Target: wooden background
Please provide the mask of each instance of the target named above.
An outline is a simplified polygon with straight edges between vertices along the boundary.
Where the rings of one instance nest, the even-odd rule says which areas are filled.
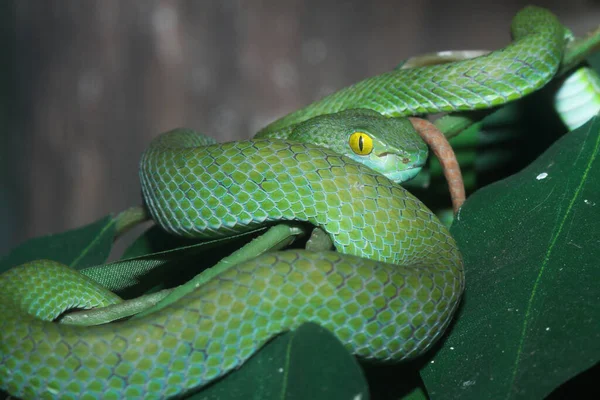
[[[0,78],[0,121],[2,128],[0,147],[0,255],[27,238],[73,228],[140,202],[137,169],[139,156],[152,137],[165,130],[180,126],[198,129],[223,141],[248,137],[265,124],[328,93],[366,77],[388,71],[405,58],[425,52],[452,49],[497,49],[509,43],[510,18],[529,1],[417,1],[239,0],[187,1],[165,0],[17,0],[0,4],[2,49],[6,50]],[[553,10],[579,36],[600,24],[599,2],[581,0],[536,2]]]

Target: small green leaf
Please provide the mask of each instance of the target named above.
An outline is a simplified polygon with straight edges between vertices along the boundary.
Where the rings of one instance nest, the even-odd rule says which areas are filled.
[[[200,392],[188,398],[188,400],[206,400],[249,399],[264,400],[275,399],[298,400],[309,399],[313,400],[356,399],[367,400],[369,396],[367,384],[360,367],[355,359],[335,336],[325,329],[313,323],[307,323],[272,340],[242,366]]]
[[[466,399],[541,399],[567,380],[600,361],[600,350],[598,294],[600,247],[600,119],[596,117],[585,125],[561,138],[533,163],[518,174],[478,191],[467,200],[451,230],[464,256],[467,285],[461,308],[454,327],[432,363],[428,364],[421,373],[431,398]]]
[[[35,238],[27,241],[14,249],[0,261],[0,273],[26,262],[38,259],[48,259],[60,262],[70,266],[75,269],[79,269],[105,262],[111,251],[115,229],[115,224],[112,216],[107,216],[86,226],[61,233]]]
[[[172,237],[162,231],[151,228],[136,240],[127,254],[142,254],[135,257],[123,259],[111,263],[95,265],[82,270],[81,273],[91,278],[106,288],[125,298],[137,297],[147,292],[151,289],[155,290],[180,285],[195,276],[203,270],[212,266],[221,259],[264,230],[260,229],[223,238],[202,241],[202,242]],[[145,253],[149,251],[157,251],[149,254]]]
[[[403,396],[401,400],[426,400],[429,398],[428,397],[424,389],[420,387],[416,387],[408,394],[404,396]]]
[[[142,234],[126,249],[121,258],[122,259],[127,259],[142,256],[173,249],[180,247],[188,246],[198,242],[198,240],[185,239],[168,233],[155,224]]]

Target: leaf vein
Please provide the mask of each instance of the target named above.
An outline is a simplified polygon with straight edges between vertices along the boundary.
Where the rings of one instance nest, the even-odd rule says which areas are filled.
[[[287,343],[286,350],[283,375],[284,374],[281,390],[280,397],[281,399],[285,399],[285,395],[287,391],[288,382],[289,378],[289,371],[291,363],[291,349],[293,341],[297,334],[297,330],[292,331],[290,342]]]
[[[598,153],[600,146],[600,135],[598,135],[593,152],[572,198],[568,205],[564,215],[558,227],[553,236],[549,247],[542,262],[541,268],[535,281],[528,302],[520,337],[512,373],[511,382],[505,398],[508,399],[513,391],[524,344],[526,331],[528,327],[534,300],[536,295],[538,286],[548,264],[554,248],[562,231],[566,221],[571,212],[576,201],[580,194],[582,188],[588,177],[589,172],[594,161]],[[585,146],[585,140],[577,157],[575,164],[581,155]],[[585,136],[589,136],[591,128],[594,124],[590,124],[590,128]]]

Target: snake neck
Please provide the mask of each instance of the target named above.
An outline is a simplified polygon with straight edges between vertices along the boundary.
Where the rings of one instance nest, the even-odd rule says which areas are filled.
[[[284,137],[292,126],[316,116],[357,108],[370,109],[391,117],[415,116],[430,113],[462,111],[490,108],[516,100],[540,88],[550,81],[558,69],[566,41],[567,30],[551,12],[532,6],[523,9],[513,18],[512,29],[514,42],[504,48],[476,58],[446,64],[395,70],[366,79],[321,99],[272,123],[258,133],[256,137]]]

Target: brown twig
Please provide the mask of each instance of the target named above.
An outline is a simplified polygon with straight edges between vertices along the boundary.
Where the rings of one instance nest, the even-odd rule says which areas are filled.
[[[421,118],[411,117],[409,119],[419,134],[432,150],[440,162],[449,188],[454,212],[457,213],[464,202],[466,198],[464,184],[458,161],[452,148],[444,134],[432,123]]]

